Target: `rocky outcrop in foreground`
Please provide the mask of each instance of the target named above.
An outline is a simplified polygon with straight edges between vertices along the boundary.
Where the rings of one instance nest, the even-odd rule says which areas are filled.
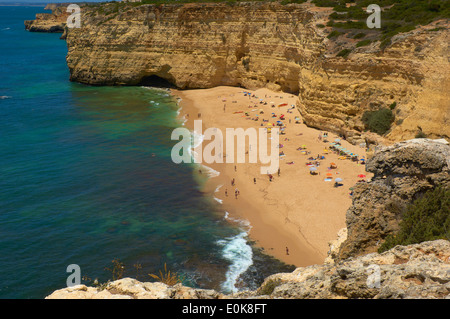
[[[408,205],[427,191],[433,189],[439,185],[450,188],[450,147],[445,140],[415,139],[398,143],[391,146],[381,148],[367,161],[366,170],[374,174],[370,182],[361,182],[354,185],[352,206],[348,210],[346,216],[347,238],[341,246],[336,258],[343,259],[376,251],[387,236],[398,230],[402,215]]]
[[[340,299],[353,298],[450,298],[450,242],[445,240],[437,240],[409,246],[398,246],[382,254],[374,253],[334,263],[297,268],[293,273],[276,274],[267,278],[257,291],[245,291],[229,295],[225,295],[212,290],[188,288],[182,285],[168,286],[162,283],[152,283],[140,282],[134,279],[126,278],[109,283],[103,290],[83,285],[58,290],[49,295],[47,299],[171,299],[232,299],[255,298]]]

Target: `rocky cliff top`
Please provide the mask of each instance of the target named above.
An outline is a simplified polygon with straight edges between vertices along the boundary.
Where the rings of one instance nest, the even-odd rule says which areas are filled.
[[[315,265],[299,268],[291,273],[276,274],[267,278],[258,290],[252,291],[245,291],[229,295],[225,295],[213,290],[189,288],[180,284],[169,286],[163,283],[140,282],[134,279],[126,278],[111,282],[102,290],[84,285],[80,285],[55,291],[46,299],[231,299],[254,298],[336,299],[359,298],[375,299],[402,298],[450,298],[450,242],[445,240],[439,240],[408,246],[398,246],[381,254],[373,253],[362,257],[352,258],[333,264]]]

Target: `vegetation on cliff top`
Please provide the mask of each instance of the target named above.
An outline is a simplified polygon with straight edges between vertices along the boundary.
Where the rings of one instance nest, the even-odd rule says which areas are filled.
[[[364,40],[353,44],[349,52],[345,51],[338,55],[345,57],[356,47],[365,46],[374,42],[379,43],[379,47],[383,49],[391,44],[391,40],[393,36],[399,33],[411,31],[420,25],[426,25],[438,19],[450,19],[450,1],[446,0],[380,0],[376,2],[382,9],[381,16],[381,29],[371,29],[367,27],[366,22],[367,18],[370,14],[366,12],[367,6],[375,2],[372,0],[313,0],[310,2],[319,7],[332,7],[334,11],[330,14],[327,26],[331,28],[329,38],[335,38],[338,36],[342,39],[347,38],[347,43],[351,43],[351,40],[358,39],[364,37]],[[282,4],[301,3],[307,2],[304,0],[210,0],[142,0],[142,2],[129,2],[115,1],[89,5],[99,6],[99,13],[105,13],[109,14],[111,10],[116,13],[124,7],[138,6],[146,4],[172,4],[195,3],[226,3],[231,5],[241,2],[277,2]],[[442,29],[442,27],[438,27],[429,31],[437,31]],[[341,50],[346,48],[341,47]]]
[[[427,192],[420,198],[416,200],[410,205],[407,208],[400,223],[400,230],[396,233],[387,236],[385,241],[379,248],[380,253],[388,250],[398,245],[408,245],[439,239],[445,239],[450,240],[450,189],[440,186]]]
[[[172,4],[195,3],[227,3],[250,2],[280,2],[281,4],[298,3],[303,3],[308,0],[143,0],[140,2],[131,2],[113,1],[100,3],[102,4],[115,3],[123,5],[139,6],[145,4]],[[96,5],[95,3],[91,5]]]
[[[399,33],[411,31],[420,25],[426,25],[438,19],[450,19],[450,1],[446,0],[413,0],[382,0],[375,2],[372,0],[311,0],[315,5],[321,7],[332,7],[334,12],[330,14],[327,26],[331,28],[331,32],[339,32],[341,35],[350,39],[352,38],[369,37],[363,43],[358,42],[359,46],[367,45],[371,42],[380,41],[380,48],[383,49],[391,44],[391,40],[393,36]],[[369,29],[366,24],[366,20],[370,14],[366,12],[367,6],[373,3],[377,4],[382,8],[381,17],[381,29]],[[436,28],[431,31],[440,30]]]

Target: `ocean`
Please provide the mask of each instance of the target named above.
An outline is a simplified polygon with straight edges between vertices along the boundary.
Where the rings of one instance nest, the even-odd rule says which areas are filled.
[[[24,20],[34,19],[36,13],[44,12],[43,7],[0,6],[0,253],[0,299],[41,299],[58,289],[65,288],[68,276],[67,267],[72,264],[79,265],[84,284],[91,285],[94,278],[103,283],[112,279],[113,261],[119,261],[124,267],[124,277],[132,277],[142,281],[153,281],[149,274],[157,274],[166,266],[172,272],[177,272],[186,286],[215,289],[225,293],[246,289],[255,289],[265,277],[273,273],[292,270],[292,267],[266,255],[252,244],[247,237],[248,225],[243,221],[229,221],[219,202],[201,192],[202,181],[195,176],[196,166],[173,163],[170,156],[172,146],[178,141],[171,141],[171,130],[184,125],[178,117],[179,107],[175,98],[165,90],[145,87],[94,87],[70,82],[65,59],[67,50],[65,41],[58,39],[62,34],[31,33],[24,30]]]

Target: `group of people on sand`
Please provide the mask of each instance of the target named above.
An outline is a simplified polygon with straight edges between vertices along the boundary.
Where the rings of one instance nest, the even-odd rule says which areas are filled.
[[[235,198],[237,199],[240,194],[240,192],[238,188],[235,188]],[[225,191],[225,196],[228,197],[228,192],[226,188]]]

